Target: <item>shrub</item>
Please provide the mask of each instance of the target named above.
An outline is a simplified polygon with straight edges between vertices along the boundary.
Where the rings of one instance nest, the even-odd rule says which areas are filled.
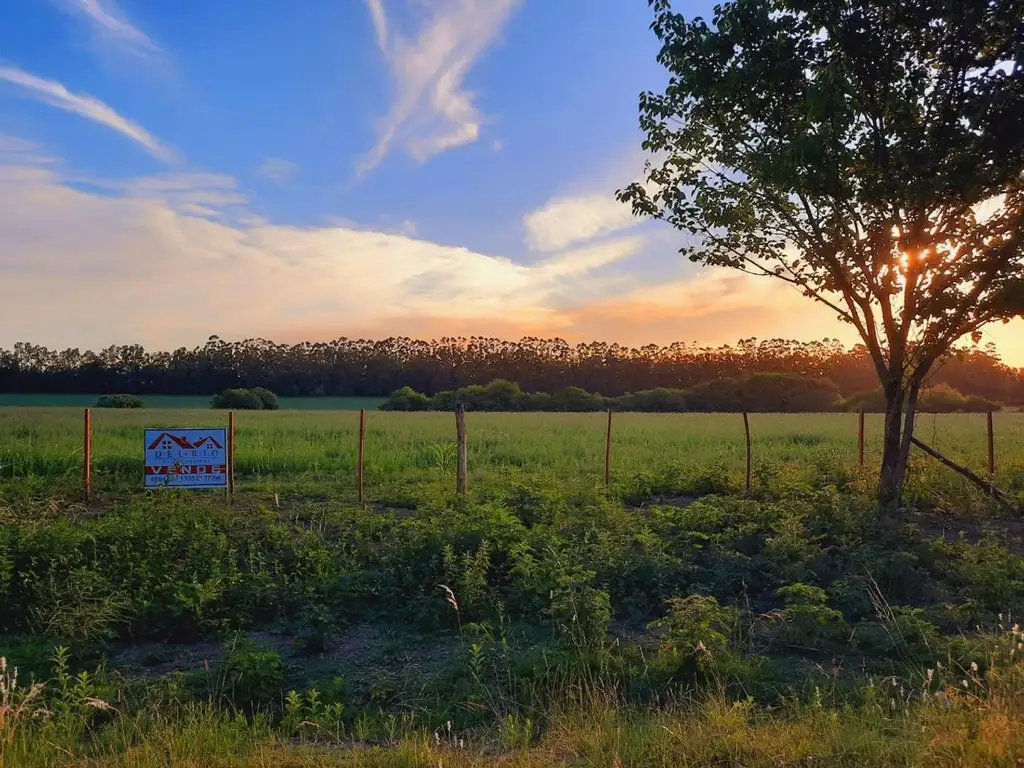
[[[684,412],[688,410],[686,391],[678,389],[656,388],[623,395],[615,399],[615,405],[618,410],[623,411],[662,413],[667,412]]]
[[[481,389],[482,401],[477,409],[481,410],[504,411],[512,411],[519,410],[519,400],[522,395],[522,391],[518,383],[502,379],[495,379]]]
[[[919,397],[917,408],[921,413],[949,413],[962,412],[979,413],[1002,410],[1002,404],[976,395],[965,397],[957,390],[945,384],[939,384],[933,387],[923,389]],[[885,413],[885,399],[881,388],[857,394],[848,399],[845,404],[845,410],[854,412],[862,410],[868,412]]]
[[[104,395],[99,398],[96,404],[96,408],[107,408],[136,409],[145,407],[145,402],[140,398],[134,395],[128,394],[114,394],[110,395]]]
[[[543,392],[538,392],[534,393],[522,393],[519,399],[519,409],[522,411],[539,412],[548,412],[553,410],[551,394]]]
[[[829,379],[817,377],[777,373],[757,373],[740,380],[738,389],[743,408],[750,411],[771,412],[826,412],[834,410],[841,401],[838,387]]]
[[[253,391],[248,389],[235,388],[223,391],[212,398],[211,407],[215,409],[250,410],[263,410],[265,406],[261,397]]]
[[[846,633],[846,624],[840,611],[828,607],[826,593],[819,587],[802,583],[797,583],[780,588],[776,593],[786,606],[783,614],[786,622],[781,629],[780,635],[784,642],[809,648],[818,648],[829,647],[831,643],[841,640]]]
[[[551,595],[551,612],[560,631],[576,646],[599,645],[605,640],[611,623],[612,613],[609,592],[587,583],[571,582],[552,590]]]
[[[687,403],[691,410],[702,412],[735,412],[743,409],[743,401],[739,388],[739,383],[735,378],[724,377],[713,381],[703,382],[692,387],[686,391]]]
[[[598,411],[606,408],[606,401],[604,397],[598,394],[588,392],[578,387],[567,387],[551,395],[552,410],[564,412],[579,412]]]
[[[390,411],[424,411],[428,409],[430,405],[430,399],[425,395],[414,390],[410,386],[405,386],[392,392],[387,401],[379,406],[379,410]]]
[[[251,391],[260,398],[263,404],[263,409],[268,410],[275,410],[279,409],[279,402],[277,394],[263,387],[254,387]]]
[[[242,641],[231,650],[225,662],[223,672],[226,691],[234,703],[251,711],[271,704],[280,696],[284,675],[284,669],[279,654],[272,650],[261,647],[249,641]]]
[[[702,668],[716,656],[726,651],[729,645],[729,636],[737,621],[738,611],[733,607],[720,605],[716,598],[709,595],[692,594],[685,597],[674,597],[667,600],[669,611],[665,618],[652,623],[652,627],[662,630],[662,651],[670,653],[687,665]]]

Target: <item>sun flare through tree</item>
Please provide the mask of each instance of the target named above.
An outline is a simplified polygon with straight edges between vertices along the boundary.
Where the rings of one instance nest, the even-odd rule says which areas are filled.
[[[667,0],[650,0],[656,17],[651,27],[662,44],[658,59],[671,75],[664,94],[644,93],[640,99],[640,121],[650,155],[645,179],[617,193],[637,214],[661,219],[695,237],[682,251],[694,261],[784,280],[855,327],[868,350],[887,400],[885,442],[877,488],[881,502],[897,500],[904,482],[918,396],[929,375],[960,339],[977,338],[984,325],[1024,315],[1024,6],[1015,0],[981,2],[849,0],[737,0],[716,7],[712,24],[673,12]]]

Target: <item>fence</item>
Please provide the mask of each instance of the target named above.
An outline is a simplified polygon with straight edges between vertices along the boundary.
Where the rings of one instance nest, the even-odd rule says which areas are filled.
[[[460,405],[454,412],[456,447],[455,491],[464,496],[468,491],[469,457],[469,424],[472,420]],[[93,417],[91,409],[85,408],[84,413],[82,478],[85,497],[89,498],[94,492],[93,453]],[[365,457],[367,410],[359,409],[358,421],[355,479],[356,495],[360,504],[366,502],[365,481],[366,461]],[[750,413],[735,414],[737,423],[742,419],[744,446],[744,487],[747,494],[751,493],[754,441],[752,434]],[[227,448],[227,494],[230,499],[236,491],[235,463],[236,431],[236,414],[232,411],[227,414],[228,443]],[[613,410],[607,410],[604,434],[604,486],[611,486],[613,478]],[[987,473],[990,485],[996,471],[995,434],[993,415],[990,411],[985,416]],[[856,428],[858,466],[865,467],[865,413],[851,414],[851,429]],[[959,472],[961,468],[944,457],[936,456],[944,463]],[[979,476],[967,470],[966,474],[972,481]],[[924,450],[935,455],[927,446],[921,445]],[[718,414],[723,418],[729,418],[730,414]]]

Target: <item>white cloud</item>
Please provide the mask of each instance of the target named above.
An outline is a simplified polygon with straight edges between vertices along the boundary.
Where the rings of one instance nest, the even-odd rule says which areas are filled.
[[[383,0],[367,0],[377,42],[389,66],[394,82],[395,94],[390,113],[382,123],[377,144],[359,163],[358,172],[365,173],[376,167],[398,141],[413,158],[422,162],[443,151],[476,141],[479,137],[484,118],[474,103],[475,95],[464,88],[464,80],[478,58],[495,39],[510,17],[519,0],[436,0],[427,7],[423,23],[413,36],[407,37],[393,31],[394,25],[387,15]]]
[[[388,23],[383,4],[383,0],[366,0],[371,16],[376,36],[378,47],[383,51],[388,50]]]
[[[558,336],[571,340],[602,339],[636,345],[688,340],[717,345],[748,336],[798,338],[834,336],[853,342],[850,329],[782,283],[721,269],[701,270],[692,275],[675,268],[644,279],[615,265],[644,251],[656,236],[639,234],[609,239],[559,254],[533,265],[414,238],[414,230],[403,221],[390,232],[370,231],[344,219],[317,228],[276,225],[249,213],[233,178],[217,174],[179,173],[117,181],[87,180],[63,174],[61,162],[44,157],[33,143],[0,135],[0,306],[4,309],[0,347],[23,339],[52,346],[102,347],[112,343],[140,342],[150,347],[192,346],[216,333],[226,338],[264,337],[288,341],[404,335],[427,338],[445,335]],[[1019,343],[1024,321],[993,328],[1009,363],[1024,364]]]
[[[141,30],[130,22],[114,0],[59,0],[60,4],[68,11],[79,16],[88,22],[97,38],[102,42],[124,52],[144,56],[154,56],[160,53],[159,47]]]
[[[536,265],[537,269],[554,277],[565,277],[589,272],[596,269],[619,261],[640,251],[645,243],[645,238],[640,235],[615,239],[588,246],[583,248],[565,252]]]
[[[633,227],[641,222],[633,216],[629,206],[618,201],[612,195],[588,194],[589,195],[557,197],[550,200],[541,208],[526,214],[523,219],[527,244],[531,249],[543,251],[556,251],[612,233]]]
[[[638,238],[565,254],[531,267],[499,257],[415,239],[410,221],[399,225],[407,234],[366,231],[347,226],[291,227],[236,215],[242,198],[230,178],[212,174],[176,174],[113,182],[90,182],[95,192],[61,174],[60,167],[0,162],[0,303],[5,309],[0,345],[30,338],[48,344],[96,345],[137,339],[151,345],[193,344],[214,332],[230,338],[256,335],[291,338],[402,333],[420,336],[430,327],[486,329],[507,318],[517,328],[557,328],[561,314],[554,301],[571,289],[586,289],[592,271],[632,253],[642,244]]]
[[[57,108],[71,112],[105,126],[131,139],[143,147],[153,156],[165,162],[174,163],[180,158],[174,149],[160,141],[139,124],[119,114],[107,104],[89,95],[73,93],[59,82],[41,78],[15,67],[0,67],[0,79],[24,89],[29,96]]]
[[[271,158],[267,157],[256,170],[257,174],[266,178],[279,182],[284,182],[289,180],[294,176],[298,169],[298,165],[293,162],[277,158]]]

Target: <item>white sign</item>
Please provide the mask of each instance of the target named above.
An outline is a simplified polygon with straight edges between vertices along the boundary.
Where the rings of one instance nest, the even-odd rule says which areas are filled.
[[[227,488],[228,470],[228,441],[226,428],[145,429],[145,487],[201,488]]]

